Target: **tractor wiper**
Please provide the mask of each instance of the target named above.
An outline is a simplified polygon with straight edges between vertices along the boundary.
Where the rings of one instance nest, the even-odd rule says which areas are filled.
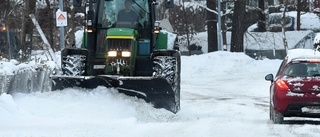
[[[143,7],[142,9],[142,6],[138,4],[135,0],[132,0],[136,5],[146,13],[149,14]],[[140,14],[140,16],[141,16],[141,15]]]

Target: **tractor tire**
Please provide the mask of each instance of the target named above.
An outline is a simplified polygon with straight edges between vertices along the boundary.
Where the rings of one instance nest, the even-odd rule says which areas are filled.
[[[153,76],[157,77],[161,77],[166,79],[171,86],[173,91],[174,91],[175,97],[175,104],[173,109],[174,113],[178,112],[180,109],[180,69],[181,65],[180,56],[163,56],[159,55],[161,56],[155,56],[153,59],[153,65],[154,63],[153,72],[154,70]]]
[[[73,76],[82,76],[84,74],[85,70],[85,66],[86,56],[84,55],[69,55],[62,57],[62,62],[61,67],[62,65],[62,71],[64,75]]]

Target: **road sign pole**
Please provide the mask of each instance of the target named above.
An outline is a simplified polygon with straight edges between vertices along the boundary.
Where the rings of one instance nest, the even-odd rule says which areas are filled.
[[[60,48],[61,50],[65,48],[65,47],[64,43],[65,45],[64,40],[64,26],[60,26],[59,31],[60,29]],[[63,10],[63,0],[59,0],[59,8],[62,12]]]

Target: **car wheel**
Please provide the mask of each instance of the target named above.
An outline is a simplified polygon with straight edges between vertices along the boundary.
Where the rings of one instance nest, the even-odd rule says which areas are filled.
[[[273,112],[272,116],[272,120],[274,124],[282,124],[284,119],[284,117],[281,113],[277,112],[274,110],[273,110],[272,114]]]
[[[271,105],[271,104],[270,102],[269,109],[269,119],[272,120],[273,120],[273,109]]]

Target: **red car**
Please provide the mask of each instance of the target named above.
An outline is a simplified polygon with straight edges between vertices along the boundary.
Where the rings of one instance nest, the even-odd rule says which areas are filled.
[[[313,52],[304,52],[304,50],[296,50],[296,52],[304,53],[304,55],[298,56],[293,53],[291,57],[289,53],[287,57],[283,60],[277,73],[275,77],[271,74],[266,75],[265,78],[267,81],[271,81],[270,92],[270,118],[275,124],[279,124],[283,123],[284,117],[303,117],[320,118],[320,55],[314,55],[315,51],[311,50]]]

